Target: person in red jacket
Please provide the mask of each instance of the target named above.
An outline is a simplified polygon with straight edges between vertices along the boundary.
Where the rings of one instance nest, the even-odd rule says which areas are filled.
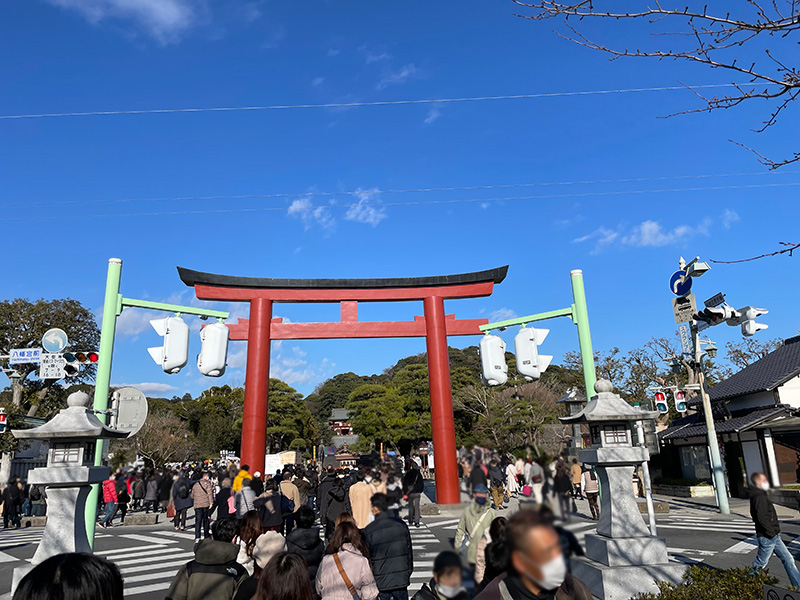
[[[115,476],[113,473],[109,478],[102,483],[103,500],[105,504],[104,509],[105,513],[103,518],[99,523],[101,527],[108,528],[112,526],[111,522],[116,511],[117,505],[117,495],[115,481]]]

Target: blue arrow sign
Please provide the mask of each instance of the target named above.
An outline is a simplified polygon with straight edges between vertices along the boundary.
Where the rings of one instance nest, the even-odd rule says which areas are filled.
[[[42,339],[42,345],[47,352],[54,353],[62,352],[68,344],[68,338],[66,332],[58,328],[52,328],[45,333]]]
[[[669,283],[670,289],[676,296],[684,296],[690,292],[692,285],[692,279],[686,275],[686,271],[679,270],[672,275]]]

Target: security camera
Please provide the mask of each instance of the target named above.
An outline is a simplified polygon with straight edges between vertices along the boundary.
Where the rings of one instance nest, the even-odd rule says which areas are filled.
[[[690,277],[698,277],[702,275],[707,272],[710,268],[707,262],[696,262],[688,266],[687,271],[687,275]]]

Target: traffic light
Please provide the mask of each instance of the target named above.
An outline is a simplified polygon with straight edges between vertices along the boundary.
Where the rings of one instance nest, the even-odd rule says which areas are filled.
[[[687,410],[685,399],[685,393],[679,389],[674,392],[674,401],[676,410],[680,413],[685,413]]]
[[[162,369],[167,373],[172,374],[178,373],[188,362],[189,339],[189,327],[181,317],[175,316],[149,321],[157,333],[164,337],[163,346],[159,347],[148,348],[148,351],[156,363],[161,365]]]
[[[711,326],[717,325],[730,319],[738,318],[739,313],[727,304],[723,304],[716,307],[707,307],[691,317],[696,321],[704,322]]]
[[[227,326],[222,323],[218,322],[206,326],[201,329],[200,335],[202,344],[200,353],[197,357],[197,364],[198,368],[203,375],[214,377],[219,377],[224,374],[226,366],[229,336],[229,330]]]
[[[8,415],[5,413],[5,409],[0,408],[0,434],[4,433],[7,423],[7,419]]]
[[[741,325],[742,335],[749,337],[753,335],[759,330],[768,328],[767,324],[754,322],[756,318],[770,312],[766,309],[756,308],[751,306],[747,306],[737,311],[738,315],[736,321],[729,323],[732,325]]]
[[[662,392],[655,392],[655,398],[656,408],[660,414],[668,414],[669,410],[665,394]]]
[[[485,384],[492,386],[501,385],[507,382],[507,366],[505,356],[506,345],[503,339],[497,336],[489,335],[484,335],[481,340],[479,345],[479,349],[482,367],[481,375]]]
[[[62,355],[66,361],[64,368],[65,373],[67,377],[73,377],[79,374],[82,365],[88,363],[96,363],[99,357],[97,353],[92,351],[87,352],[66,352]]]
[[[523,327],[515,337],[514,342],[517,370],[527,381],[537,380],[549,365],[553,357],[548,355],[538,355],[538,345],[542,343],[550,331],[546,329],[536,329]]]

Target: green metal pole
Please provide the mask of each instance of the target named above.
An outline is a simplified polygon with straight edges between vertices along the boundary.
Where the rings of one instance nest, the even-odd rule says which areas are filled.
[[[577,327],[587,400],[594,396],[594,386],[596,382],[595,368],[585,293],[582,271],[578,269],[570,271],[573,295],[573,317]]]
[[[120,307],[120,285],[122,260],[117,258],[110,258],[108,265],[108,270],[101,330],[101,334],[96,376],[93,408],[97,411],[105,411],[108,407],[108,401],[116,323]],[[87,501],[85,519],[89,544],[93,547],[99,499],[99,484],[94,484]],[[104,460],[102,443],[97,443],[94,464],[98,466],[102,465]],[[106,414],[97,414],[98,418],[105,424],[107,420]]]

